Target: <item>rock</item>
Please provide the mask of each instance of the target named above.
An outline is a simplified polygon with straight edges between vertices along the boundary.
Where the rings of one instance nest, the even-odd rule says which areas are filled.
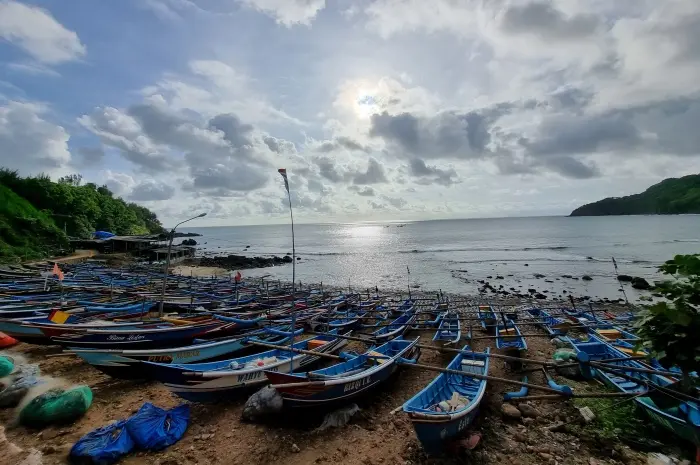
[[[631,282],[633,279],[633,277],[629,275],[621,274],[617,276],[618,281],[623,282]]]
[[[592,260],[595,259],[591,256],[587,256],[586,259],[588,260]]]
[[[500,279],[502,280],[505,278],[502,276],[496,276],[496,279]]]
[[[519,409],[509,403],[503,403],[501,407],[501,412],[503,417],[513,419],[520,419],[522,415]]]
[[[523,403],[518,404],[518,410],[521,412],[524,417],[532,418],[536,418],[540,416],[542,414],[536,408],[531,405]]]
[[[530,426],[533,422],[534,424],[535,420],[534,418],[526,417],[522,419],[522,421],[525,426]]]
[[[583,275],[581,278],[582,280],[587,281],[591,281],[594,279],[591,276],[587,275]]]
[[[634,289],[643,290],[648,290],[652,288],[652,287],[646,279],[639,277],[634,277],[632,280],[631,284]]]
[[[535,273],[533,276],[538,279],[543,278],[546,276],[544,275],[539,273]]]
[[[533,296],[537,299],[546,299],[547,297],[547,296],[541,293],[537,293]]]
[[[559,421],[547,427],[548,430],[552,432],[567,432],[566,423]]]
[[[298,444],[292,444],[291,448],[292,452],[297,453],[301,452],[300,451],[300,448],[296,445]]]
[[[673,465],[674,461],[671,457],[665,455],[660,453],[650,453],[647,457],[647,465]]]
[[[526,443],[528,439],[526,434],[524,432],[518,431],[517,432],[513,434],[513,440],[517,442],[524,443]]]
[[[526,264],[523,265],[527,267],[530,265],[526,263]]]
[[[283,399],[275,389],[267,385],[249,397],[244,406],[242,414],[243,419],[251,421],[259,417],[272,414],[281,411],[283,403]]]
[[[551,454],[544,452],[540,452],[539,455],[542,458],[549,461],[550,459],[551,461],[554,457]]]
[[[573,276],[572,275],[568,275],[566,274],[561,276],[564,278],[573,279]]]
[[[57,449],[54,446],[50,445],[45,445],[41,450],[43,454],[48,455],[56,453]]]
[[[595,419],[595,415],[589,407],[583,407],[578,409],[579,413],[580,413],[581,417],[585,423],[589,423]]]
[[[333,427],[341,427],[345,425],[350,421],[351,417],[360,411],[360,409],[357,404],[352,404],[350,405],[329,413],[325,416],[322,424],[317,429],[318,432]]]

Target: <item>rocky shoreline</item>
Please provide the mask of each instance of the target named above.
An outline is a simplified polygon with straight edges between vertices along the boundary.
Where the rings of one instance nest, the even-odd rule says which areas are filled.
[[[246,256],[230,254],[218,256],[197,258],[187,262],[187,264],[208,267],[216,267],[228,270],[237,270],[255,268],[262,268],[287,264],[292,263],[293,260],[291,255],[266,257],[256,256]],[[296,258],[300,261],[300,256]]]

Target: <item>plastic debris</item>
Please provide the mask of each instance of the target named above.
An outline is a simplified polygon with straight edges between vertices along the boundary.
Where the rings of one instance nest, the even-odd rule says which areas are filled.
[[[270,386],[266,386],[261,389],[249,397],[244,406],[242,414],[243,419],[251,421],[259,417],[267,415],[281,411],[283,404],[283,399],[275,389]]]
[[[0,356],[0,378],[3,378],[9,375],[13,372],[15,366],[13,361],[11,358],[4,356]]]
[[[8,348],[13,346],[19,343],[17,340],[1,332],[0,333],[0,348]]]
[[[126,420],[122,420],[94,430],[79,439],[72,447],[69,454],[70,458],[75,462],[98,465],[108,465],[113,463],[123,456],[129,453],[135,447],[135,443],[126,430]]]
[[[69,423],[81,417],[89,408],[92,402],[92,392],[88,386],[79,386],[66,390],[62,388],[53,388],[34,398],[20,410],[19,417],[20,423],[26,426],[39,428],[56,423]]]
[[[141,449],[158,450],[165,448],[177,442],[184,434],[188,427],[190,411],[189,405],[184,404],[169,410],[162,409],[150,403],[146,403],[126,422],[126,429],[136,445]]]
[[[357,404],[352,404],[342,408],[326,414],[322,423],[316,430],[320,432],[333,427],[341,427],[346,425],[354,415],[360,411],[360,409]]]
[[[578,409],[581,416],[585,423],[589,423],[595,419],[595,415],[589,407],[583,407]]]
[[[39,375],[40,373],[39,366],[34,364],[24,364],[18,366],[14,373],[7,377],[5,381],[6,386],[0,392],[0,408],[14,407],[20,402],[31,388],[43,382]]]
[[[573,349],[561,348],[555,351],[552,357],[554,360],[556,365],[561,365],[577,362],[576,352]],[[578,365],[563,367],[556,366],[555,370],[558,374],[569,378],[576,379],[581,377],[580,367]]]

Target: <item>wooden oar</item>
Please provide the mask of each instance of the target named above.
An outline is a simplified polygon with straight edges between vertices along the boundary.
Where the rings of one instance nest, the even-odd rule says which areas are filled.
[[[608,364],[609,360],[605,360],[605,362],[592,361],[588,362],[591,366],[598,368],[605,369],[621,369],[627,371],[654,374],[664,376],[668,376],[677,377],[682,376],[682,373],[667,371],[650,369],[646,368],[625,366],[613,365],[609,363]],[[625,361],[630,359],[623,359],[620,361]]]

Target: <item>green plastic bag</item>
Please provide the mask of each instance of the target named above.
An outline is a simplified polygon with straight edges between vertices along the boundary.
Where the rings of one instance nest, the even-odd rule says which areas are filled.
[[[14,368],[14,364],[12,360],[8,357],[0,356],[0,378],[6,377],[13,372]]]
[[[91,405],[93,397],[92,392],[88,386],[78,386],[71,389],[65,390],[61,388],[54,388],[38,396],[31,401],[20,411],[19,418],[20,423],[26,426],[40,428],[52,424],[69,423],[81,417],[88,410]]]
[[[561,349],[557,349],[553,354],[552,358],[557,361],[577,361],[576,351],[572,349],[567,349],[563,348]]]

